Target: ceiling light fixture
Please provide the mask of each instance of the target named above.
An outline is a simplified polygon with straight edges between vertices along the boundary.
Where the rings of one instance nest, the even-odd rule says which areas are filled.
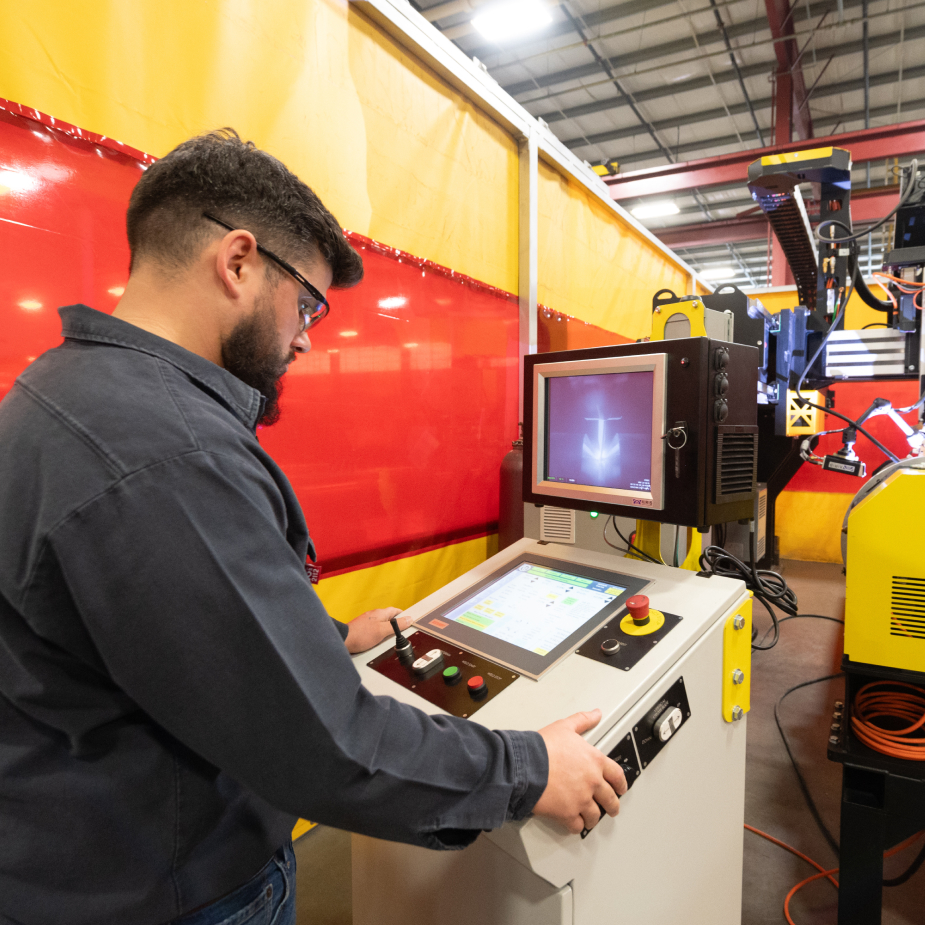
[[[728,280],[736,278],[739,275],[732,267],[724,266],[706,268],[700,272],[702,278],[710,280]]]
[[[631,210],[631,214],[638,219],[646,219],[678,214],[680,209],[674,202],[666,201],[649,203],[638,206]]]
[[[471,19],[472,25],[483,37],[493,42],[502,42],[515,38],[519,38],[540,30],[552,23],[552,17],[546,5],[536,0],[510,0],[492,6]]]

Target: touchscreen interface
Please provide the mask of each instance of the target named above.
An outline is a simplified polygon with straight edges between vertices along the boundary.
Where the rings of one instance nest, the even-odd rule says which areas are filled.
[[[620,595],[627,588],[526,562],[500,577],[448,612],[441,615],[441,620],[451,620],[541,656],[545,656]],[[440,622],[431,620],[432,625],[438,626]]]

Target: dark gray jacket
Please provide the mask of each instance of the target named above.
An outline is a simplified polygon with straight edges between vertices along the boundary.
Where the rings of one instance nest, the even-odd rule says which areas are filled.
[[[300,506],[284,474],[259,445],[253,429],[263,401],[257,392],[214,364],[150,333],[81,305],[62,309],[65,342],[33,362],[0,405],[0,923],[156,925],[234,889],[259,870],[288,835],[296,815],[370,835],[432,847],[454,847],[531,810],[546,784],[547,754],[537,733],[493,732],[454,717],[434,717],[364,690],[343,643],[346,628],[329,619],[303,571],[310,541]]]

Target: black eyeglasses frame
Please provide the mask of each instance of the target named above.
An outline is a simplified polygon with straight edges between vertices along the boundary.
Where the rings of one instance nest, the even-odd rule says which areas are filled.
[[[300,333],[305,331],[316,325],[327,316],[330,311],[330,306],[326,298],[301,274],[290,264],[259,243],[255,238],[256,245],[258,252],[273,261],[289,274],[322,306],[317,312],[310,315],[299,308],[299,312],[302,322]],[[236,231],[235,227],[208,213],[202,212],[203,217],[231,231]]]

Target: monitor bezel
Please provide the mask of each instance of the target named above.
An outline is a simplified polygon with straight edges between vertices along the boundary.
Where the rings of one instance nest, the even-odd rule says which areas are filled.
[[[665,459],[664,435],[666,426],[667,353],[655,353],[580,360],[567,360],[536,364],[533,368],[533,416],[532,493],[563,499],[663,511],[665,505],[664,465]],[[651,488],[648,492],[636,490],[554,482],[545,479],[547,447],[547,380],[560,377],[653,371],[651,450]]]
[[[625,600],[647,589],[653,580],[616,571],[606,570],[568,561],[540,556],[533,553],[523,553],[493,570],[490,574],[413,622],[415,628],[514,670],[527,677],[537,680],[575,649],[607,622],[625,608]],[[624,587],[624,591],[544,656],[448,619],[440,619],[465,601],[525,562],[590,579]],[[446,626],[432,625],[433,618]]]

